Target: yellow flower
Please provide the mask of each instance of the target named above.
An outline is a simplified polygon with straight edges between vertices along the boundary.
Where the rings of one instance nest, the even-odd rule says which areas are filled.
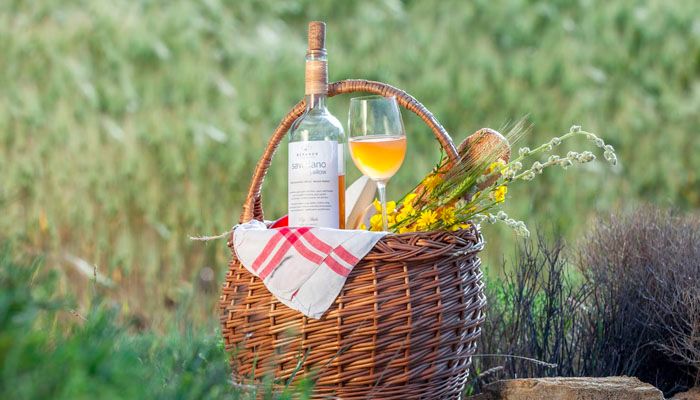
[[[432,190],[442,182],[442,178],[439,175],[435,174],[429,174],[423,181],[423,183],[427,190]]]
[[[383,229],[382,219],[382,215],[380,214],[374,214],[370,219],[370,230],[375,231],[382,231]]]
[[[367,226],[363,223],[361,223],[359,227],[360,230],[367,230]]]
[[[409,214],[405,212],[403,210],[396,215],[396,222],[402,222],[408,218]]]
[[[386,203],[387,213],[389,214],[393,213],[395,211],[396,207],[396,202],[394,201],[389,201]],[[373,204],[377,212],[381,213],[382,209],[381,204],[379,200],[375,199],[373,202]]]
[[[405,197],[402,203],[401,207],[397,216],[397,221],[404,221],[407,217],[415,215],[415,211],[413,201],[417,196],[415,193],[411,193]]]
[[[436,212],[431,210],[426,210],[421,213],[419,218],[416,224],[416,228],[423,230],[424,229],[428,229],[433,223],[437,222],[438,216]]]
[[[447,207],[443,209],[442,209],[440,213],[440,218],[445,226],[450,226],[454,224],[456,222],[455,209],[454,207]]]
[[[460,224],[456,224],[451,227],[452,232],[453,231],[456,231],[462,229],[468,229],[470,226],[470,224],[466,223],[462,223]]]
[[[494,170],[499,169],[501,169],[500,173],[503,173],[506,166],[505,162],[501,159],[500,159],[496,161],[492,163],[491,163],[485,172],[485,175],[491,174]]]
[[[410,217],[414,216],[416,213],[415,208],[414,210],[412,206],[403,206],[396,216],[396,222],[401,222],[405,220]]]
[[[406,195],[403,201],[403,207],[409,207],[412,209],[414,204],[415,198],[416,200],[417,194],[415,193],[411,193],[407,195]]]
[[[499,203],[504,202],[507,191],[507,186],[503,185],[501,185],[492,191],[491,194],[492,199],[497,203]]]
[[[399,228],[399,233],[403,233],[414,232],[416,231],[416,225],[414,224],[408,226],[402,227]]]

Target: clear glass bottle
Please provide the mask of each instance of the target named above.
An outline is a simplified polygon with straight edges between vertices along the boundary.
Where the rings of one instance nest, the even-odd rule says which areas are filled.
[[[309,25],[309,46],[306,57],[306,81],[305,88],[306,112],[291,125],[289,140],[288,191],[288,204],[289,226],[304,226],[338,228],[343,229],[345,220],[345,137],[342,125],[329,111],[326,106],[328,87],[327,60],[325,46],[325,23],[312,21]]]

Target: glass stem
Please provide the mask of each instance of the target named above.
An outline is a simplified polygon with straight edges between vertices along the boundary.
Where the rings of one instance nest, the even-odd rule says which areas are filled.
[[[386,203],[386,181],[376,181],[376,184],[379,196],[381,207],[383,231],[388,231],[388,221]]]

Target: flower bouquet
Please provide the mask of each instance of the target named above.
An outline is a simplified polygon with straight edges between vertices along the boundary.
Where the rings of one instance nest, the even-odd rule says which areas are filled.
[[[510,218],[500,207],[506,201],[509,185],[521,181],[530,181],[549,167],[558,166],[565,169],[577,164],[584,164],[595,160],[596,156],[588,150],[582,152],[570,151],[564,155],[552,154],[563,142],[571,138],[583,136],[603,151],[604,158],[613,166],[618,162],[613,148],[595,134],[583,130],[575,124],[565,135],[557,136],[533,149],[525,147],[519,149],[517,157],[510,159],[510,143],[517,141],[526,130],[525,122],[519,121],[504,137],[494,130],[482,129],[470,137],[459,150],[461,161],[456,165],[451,165],[444,154],[434,169],[422,179],[418,185],[398,201],[389,201],[386,206],[390,232],[401,233],[422,231],[466,229],[473,223],[487,222],[491,223],[504,222],[520,236],[529,236],[529,232],[524,222]],[[382,230],[380,203],[375,199],[374,206],[378,213],[369,218],[369,227],[363,223],[359,229]],[[524,164],[533,159],[528,168],[524,168]],[[545,161],[540,158],[549,153]]]

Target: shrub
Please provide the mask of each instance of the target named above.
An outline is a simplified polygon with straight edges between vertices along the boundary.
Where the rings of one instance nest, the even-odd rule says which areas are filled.
[[[477,356],[474,363],[476,370],[482,372],[482,378],[492,373],[497,376],[512,378],[579,375],[581,371],[579,356],[584,339],[581,327],[584,323],[582,309],[590,291],[586,286],[580,285],[580,277],[570,273],[561,242],[549,243],[540,234],[536,240],[526,240],[518,248],[513,265],[503,269],[507,271],[502,281],[489,282],[486,293],[490,303],[478,350],[484,355]],[[476,390],[484,379],[476,379]]]
[[[483,382],[494,377],[589,376],[630,375],[657,386],[668,395],[697,384],[700,377],[700,229],[700,219],[647,207],[625,215],[614,215],[598,222],[584,238],[574,260],[577,268],[571,268],[560,242],[549,243],[540,236],[536,242],[526,241],[519,247],[514,261],[502,281],[488,282],[487,295],[490,303],[479,349],[474,365],[477,373],[472,390],[478,391]]]
[[[698,382],[700,366],[700,232],[700,219],[647,207],[624,216],[614,215],[598,224],[586,237],[580,251],[579,266],[592,290],[588,311],[590,344],[581,355],[586,361],[585,372],[596,375],[633,375],[660,388],[667,394]]]

